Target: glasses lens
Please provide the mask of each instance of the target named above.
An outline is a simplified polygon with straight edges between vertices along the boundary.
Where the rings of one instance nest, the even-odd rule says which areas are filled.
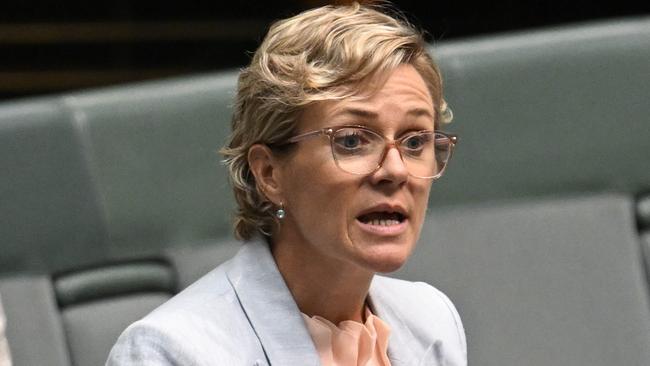
[[[441,175],[450,157],[453,146],[451,138],[441,133],[440,132],[421,132],[406,136],[401,140],[400,147],[403,159],[411,175],[416,177],[425,178],[436,178]]]
[[[453,150],[454,144],[450,136],[435,132],[435,157],[436,163],[435,176],[438,177],[443,173],[446,166],[451,156]]]
[[[336,131],[332,137],[332,150],[337,163],[341,169],[354,174],[364,174],[369,173],[376,169],[379,163],[385,145],[383,137],[371,131],[359,128],[347,127]]]
[[[338,129],[332,136],[332,151],[337,164],[341,169],[353,174],[366,174],[374,171],[379,167],[386,147],[386,141],[382,136],[372,131],[360,128],[350,127]],[[410,175],[420,178],[438,178],[442,173],[451,155],[453,147],[453,142],[450,137],[442,133],[430,131],[424,131],[407,135],[398,140],[398,147],[403,160]]]

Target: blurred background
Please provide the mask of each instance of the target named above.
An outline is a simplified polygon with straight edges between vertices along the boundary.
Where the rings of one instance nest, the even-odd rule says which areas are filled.
[[[273,20],[288,16],[309,8],[329,3],[346,3],[350,1],[289,0],[245,1],[210,1],[98,0],[94,1],[64,0],[60,1],[13,0],[0,2],[0,100],[157,78],[245,66]],[[479,35],[634,15],[650,14],[650,2],[628,0],[597,3],[585,0],[573,1],[511,1],[475,3],[460,1],[394,1],[393,5],[405,13],[412,22],[427,32],[428,40],[434,42]]]

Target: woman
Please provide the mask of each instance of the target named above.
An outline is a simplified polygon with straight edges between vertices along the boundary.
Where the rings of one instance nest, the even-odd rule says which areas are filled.
[[[236,257],[222,265],[140,321],[130,326],[120,337],[109,358],[109,365],[466,365],[465,335],[458,315],[450,301],[433,287],[374,275],[395,270],[404,264],[417,241],[424,218],[431,182],[442,175],[456,138],[433,130],[449,116],[442,95],[440,74],[425,50],[421,35],[404,22],[371,8],[355,4],[351,6],[330,6],[312,10],[274,24],[248,67],[240,74],[230,142],[223,150],[232,180],[238,208],[234,234],[246,242]]]

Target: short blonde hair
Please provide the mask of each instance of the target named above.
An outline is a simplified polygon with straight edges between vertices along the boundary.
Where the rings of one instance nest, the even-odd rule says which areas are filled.
[[[274,213],[275,207],[258,188],[248,163],[247,156],[249,148],[257,142],[271,146],[284,142],[295,133],[301,111],[310,104],[320,101],[357,97],[367,83],[373,80],[381,85],[395,68],[402,64],[410,64],[421,74],[431,94],[436,112],[436,125],[451,118],[442,95],[442,84],[439,70],[426,50],[426,44],[421,33],[403,19],[383,13],[382,8],[355,4],[342,6],[326,6],[303,12],[293,17],[275,22],[254,55],[250,65],[240,72],[232,122],[232,133],[226,146],[221,151],[225,158],[238,207],[235,216],[235,236],[246,241],[259,233],[270,236],[277,222]]]

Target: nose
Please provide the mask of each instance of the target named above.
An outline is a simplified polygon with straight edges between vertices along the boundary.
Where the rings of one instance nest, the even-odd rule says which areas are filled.
[[[379,169],[375,171],[372,177],[374,183],[387,182],[398,185],[401,184],[407,180],[409,175],[407,167],[401,156],[399,151],[394,145],[388,147],[383,160]]]

